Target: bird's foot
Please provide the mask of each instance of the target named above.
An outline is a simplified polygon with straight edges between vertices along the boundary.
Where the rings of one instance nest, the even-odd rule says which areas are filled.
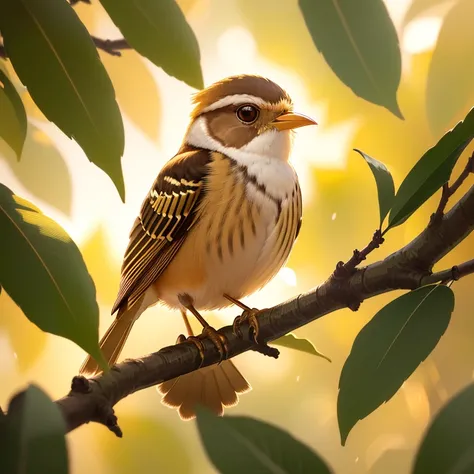
[[[229,347],[227,338],[221,334],[214,328],[210,326],[205,326],[202,332],[201,337],[206,337],[210,339],[219,351],[220,357],[219,362],[228,358]]]
[[[190,342],[194,344],[197,348],[198,349],[201,360],[200,366],[201,366],[204,360],[205,354],[204,345],[201,339],[197,336],[192,335],[187,337],[186,337],[182,334],[180,334],[177,339],[176,344],[182,344],[180,343]]]
[[[249,327],[252,331],[254,340],[258,344],[259,329],[259,325],[257,317],[259,310],[255,308],[248,308],[243,311],[242,315],[236,317],[233,323],[233,332],[237,337],[242,338],[241,326],[244,322],[248,322]]]
[[[278,359],[279,353],[278,349],[271,347],[265,342],[259,340],[260,328],[257,316],[261,311],[255,308],[248,308],[243,311],[242,315],[236,317],[233,323],[233,332],[237,337],[242,338],[241,324],[247,322],[252,333],[255,345],[252,349],[263,354]]]

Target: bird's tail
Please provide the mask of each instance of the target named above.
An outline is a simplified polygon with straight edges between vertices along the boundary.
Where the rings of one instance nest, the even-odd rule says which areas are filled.
[[[205,406],[216,414],[222,416],[224,412],[224,407],[233,407],[239,402],[238,394],[242,394],[251,390],[251,386],[230,360],[224,360],[220,364],[202,368],[158,385],[157,389],[163,396],[161,402],[168,407],[177,409],[180,417],[184,420],[189,420],[195,418],[196,405]],[[181,313],[189,336],[193,336],[193,332],[187,317],[186,311],[182,309]]]
[[[180,416],[183,420],[189,420],[195,418],[195,410],[197,405],[205,406],[219,416],[223,416],[224,408],[234,406],[238,403],[238,395],[251,390],[250,385],[230,360],[224,360],[220,364],[202,368],[198,370],[160,384],[157,388],[163,396],[161,401],[166,406],[177,409]]]
[[[111,325],[100,341],[100,348],[109,366],[111,366],[115,364],[121,352],[131,330],[133,325],[137,318],[137,309],[135,305],[128,310],[120,311]],[[79,372],[81,375],[92,376],[99,374],[102,371],[95,360],[89,355],[82,365]]]

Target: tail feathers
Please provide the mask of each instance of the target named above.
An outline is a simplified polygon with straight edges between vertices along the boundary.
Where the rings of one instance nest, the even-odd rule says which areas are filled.
[[[163,383],[158,386],[159,393],[163,394],[162,403],[171,408],[177,409],[180,416],[183,420],[193,419],[196,415],[195,410],[197,405],[205,406],[216,414],[222,416],[224,412],[224,407],[232,407],[238,403],[238,395],[250,391],[251,387],[235,366],[230,360],[226,360],[218,365],[203,368]]]
[[[117,316],[109,328],[100,341],[99,345],[106,360],[109,366],[114,365],[119,357],[125,343],[136,319],[135,314],[136,311],[128,310],[118,314]],[[92,376],[99,374],[102,371],[95,360],[90,356],[88,356],[82,365],[79,372],[81,375]]]

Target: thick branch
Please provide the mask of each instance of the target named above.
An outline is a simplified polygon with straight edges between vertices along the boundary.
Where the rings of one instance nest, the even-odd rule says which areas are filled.
[[[259,339],[269,342],[327,314],[347,306],[354,299],[362,301],[373,296],[396,289],[413,289],[426,284],[462,276],[474,271],[473,261],[458,265],[458,273],[452,270],[431,274],[432,266],[474,230],[474,185],[459,202],[435,224],[431,224],[409,244],[386,258],[364,268],[356,269],[348,279],[336,278],[332,275],[318,287],[293,299],[269,309],[263,310],[258,316],[260,329]],[[69,431],[92,420],[102,423],[117,434],[121,434],[116,422],[112,407],[120,400],[137,391],[163,382],[198,369],[202,363],[195,344],[183,343],[168,347],[137,360],[128,360],[115,366],[107,374],[94,377],[88,381],[80,377],[75,379],[70,394],[56,402],[63,412]],[[218,330],[228,339],[230,358],[255,348],[246,322],[241,327],[244,337],[240,339],[233,334],[231,325]],[[210,340],[204,339],[205,359],[201,366],[207,366],[219,362],[218,350]]]

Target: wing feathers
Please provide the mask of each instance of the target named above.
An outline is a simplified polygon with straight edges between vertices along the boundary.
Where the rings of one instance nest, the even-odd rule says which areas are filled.
[[[158,176],[142,206],[140,214],[135,223],[130,234],[130,241],[126,251],[122,268],[122,278],[118,296],[112,310],[112,314],[123,305],[132,306],[165,269],[181,246],[190,227],[194,224],[198,205],[204,195],[205,189],[205,183],[211,158],[210,152],[206,150],[196,150],[177,155],[167,163]]]

